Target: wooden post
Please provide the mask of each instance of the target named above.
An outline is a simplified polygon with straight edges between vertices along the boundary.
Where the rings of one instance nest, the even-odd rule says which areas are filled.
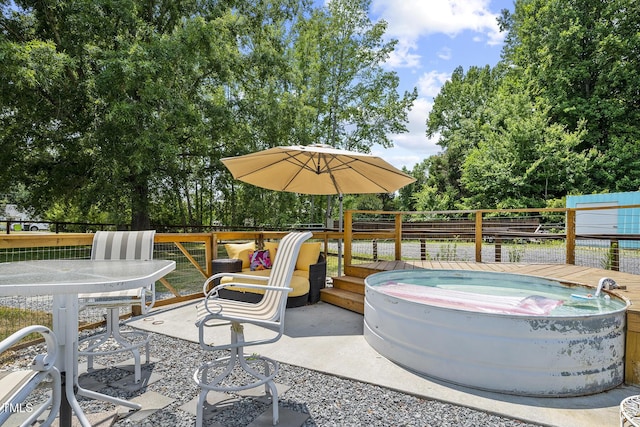
[[[373,239],[372,241],[372,245],[373,261],[378,261],[378,244],[377,239]]]
[[[495,246],[494,250],[495,262],[501,262],[501,256],[502,252],[501,247],[501,239],[497,237],[496,237],[494,242]]]
[[[482,218],[482,211],[477,211],[475,221],[475,262],[482,263],[482,246],[483,241]]]
[[[619,271],[620,261],[619,241],[616,239],[610,241],[611,264],[611,270],[614,271]]]
[[[626,338],[625,361],[625,384],[630,385],[640,385],[640,313],[627,311],[627,329]]]
[[[576,233],[576,222],[575,224],[576,213],[575,209],[568,209],[566,215],[567,216],[566,221],[566,264],[575,265],[575,255]]]
[[[396,233],[395,240],[395,260],[397,261],[401,260],[402,231],[402,215],[396,212],[395,217],[395,229]]]
[[[352,256],[353,224],[352,225],[353,218],[352,211],[347,210],[344,214],[344,261],[345,273],[347,268],[347,267],[351,266]]]
[[[420,241],[420,257],[421,261],[425,261],[426,259],[426,240],[425,238],[421,238]]]
[[[325,232],[323,233],[324,243],[324,255],[326,261],[328,259],[329,247],[329,236],[327,232]]]
[[[218,234],[214,233],[212,236],[211,248],[212,252],[212,259],[217,259],[218,253],[218,243],[219,241]]]
[[[212,276],[212,260],[217,258],[217,236],[215,233],[211,233],[209,237],[209,241],[205,243],[205,255],[206,271],[208,276]]]

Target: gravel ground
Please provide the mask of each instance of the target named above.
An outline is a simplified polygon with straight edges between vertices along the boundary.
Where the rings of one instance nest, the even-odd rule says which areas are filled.
[[[422,398],[373,385],[337,377],[290,365],[281,364],[276,382],[290,388],[280,395],[280,407],[310,415],[304,426],[463,426],[512,426],[525,427],[534,425],[468,408]],[[203,357],[212,357],[208,351],[205,356],[197,344],[162,335],[154,334],[152,341],[151,357],[159,360],[151,365],[154,374],[161,378],[136,392],[127,392],[117,388],[106,386],[101,392],[129,399],[135,398],[145,392],[154,392],[175,399],[173,403],[141,421],[133,421],[125,417],[115,422],[114,426],[192,426],[195,422],[195,416],[178,408],[197,397],[198,389],[192,378],[195,368],[201,364]],[[212,426],[246,426],[265,411],[271,412],[270,405],[252,397],[233,396],[232,403],[220,407],[205,425]],[[103,383],[112,383],[127,375],[127,371],[113,367],[86,374]],[[80,403],[87,414],[114,410],[113,404],[81,398]],[[19,366],[32,358],[36,351],[42,351],[42,346],[21,350],[17,359],[6,365],[3,369]],[[101,358],[99,363],[116,362],[117,359],[108,360]]]

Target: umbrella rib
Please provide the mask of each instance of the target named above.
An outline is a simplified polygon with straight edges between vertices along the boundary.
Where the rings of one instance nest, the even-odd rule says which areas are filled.
[[[240,179],[245,178],[249,176],[259,172],[263,169],[265,169],[276,165],[281,161],[277,158],[275,158],[272,162],[264,165],[259,169],[257,170],[252,170],[247,172],[243,174],[238,174],[238,176],[233,178]]]
[[[326,156],[320,157],[319,155],[317,168],[318,168],[317,174],[318,174],[322,173],[320,169],[320,163],[321,159],[323,159],[325,163],[326,173],[328,173],[331,180],[333,184],[337,194],[342,194],[342,191],[337,182],[335,178],[335,176],[329,163],[327,159],[328,158],[337,160],[336,156],[330,155],[332,156]]]
[[[313,172],[318,173],[314,167],[309,167],[309,163],[311,162],[313,166],[313,156],[306,156],[308,160],[304,161],[300,160],[300,155],[298,154],[294,155],[289,152],[285,153],[288,157],[287,161],[296,164],[301,167],[290,178],[284,186],[283,184],[283,191],[287,191],[289,187],[295,180],[297,176],[301,174],[304,169],[309,170]],[[318,162],[317,170],[319,171],[320,166]]]
[[[276,166],[283,161],[285,161],[296,164],[302,168],[310,170],[316,172],[316,168],[311,168],[308,166],[308,162],[303,162],[299,160],[296,156],[289,153],[284,153],[288,158],[284,160],[280,159],[276,157],[274,160],[269,163],[263,165],[260,169],[247,172],[243,174],[238,174],[237,179],[241,179],[259,172],[264,169],[274,166]]]

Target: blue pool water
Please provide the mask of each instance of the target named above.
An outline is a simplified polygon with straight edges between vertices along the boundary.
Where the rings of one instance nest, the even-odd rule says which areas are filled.
[[[598,298],[593,297],[595,289],[582,285],[566,284],[556,281],[537,277],[514,274],[477,271],[443,270],[401,270],[386,272],[381,275],[370,276],[368,283],[381,292],[385,292],[385,288],[389,289],[389,295],[424,303],[439,305],[437,300],[431,299],[437,289],[439,298],[445,299],[450,294],[452,299],[461,300],[467,294],[468,300],[479,299],[485,294],[490,301],[494,297],[502,297],[505,302],[516,299],[534,298],[543,302],[558,301],[551,310],[540,314],[552,316],[573,316],[581,314],[600,314],[625,309],[627,303],[621,299],[603,292]],[[472,303],[465,304],[461,303],[454,308],[477,311]],[[420,294],[425,296],[421,301]],[[586,298],[575,298],[582,295]],[[398,290],[397,294],[391,291]]]

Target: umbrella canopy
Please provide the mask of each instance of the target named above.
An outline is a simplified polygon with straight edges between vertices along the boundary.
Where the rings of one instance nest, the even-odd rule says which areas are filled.
[[[409,176],[382,159],[372,155],[336,149],[328,145],[316,144],[305,146],[280,146],[242,156],[226,158],[221,160],[230,171],[235,179],[267,189],[313,195],[340,195],[339,232],[343,229],[342,194],[390,193],[415,181],[413,177]],[[341,276],[342,240],[338,239],[338,276]]]
[[[222,162],[230,171],[235,179],[267,189],[305,194],[322,195],[376,193],[391,193],[416,180],[380,158],[372,155],[336,149],[330,146],[318,144],[306,146],[281,146],[237,157],[223,158]]]

